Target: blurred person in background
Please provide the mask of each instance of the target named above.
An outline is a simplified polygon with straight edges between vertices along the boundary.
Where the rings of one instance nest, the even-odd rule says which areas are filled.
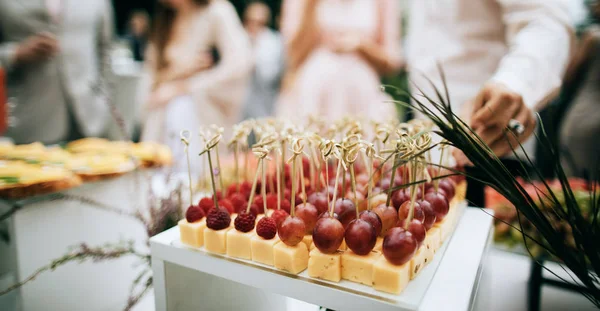
[[[429,77],[441,89],[442,84],[437,66],[438,62],[444,70],[453,110],[464,119],[498,156],[504,156],[512,152],[511,145],[519,150],[518,143],[510,134],[510,145],[503,134],[511,119],[518,121],[523,131],[517,135],[520,142],[525,142],[537,126],[534,114],[558,93],[569,58],[574,32],[566,3],[562,0],[504,0],[482,1],[454,0],[438,1],[427,0],[423,1],[412,1],[408,38],[408,61],[412,74],[411,79],[428,94],[434,94],[424,76]],[[470,178],[467,199],[475,206],[484,206],[483,185]],[[516,160],[506,160],[505,164],[516,174],[522,171],[522,165]],[[456,151],[455,156],[459,165],[467,165],[468,161],[462,152]],[[478,172],[476,168],[468,168],[467,173],[477,176]],[[533,155],[531,141],[524,146]]]
[[[139,61],[144,61],[144,55],[149,37],[150,27],[150,18],[148,14],[145,10],[135,10],[131,15],[128,24],[128,32],[125,38],[128,42],[131,50],[133,54],[134,60]]]
[[[19,144],[38,141],[49,144],[80,138],[86,136],[102,136],[106,131],[110,118],[109,107],[106,102],[106,80],[110,69],[108,55],[113,33],[112,8],[108,0],[82,1],[49,0],[41,1],[23,1],[0,0],[0,64],[7,72],[7,87],[9,100],[14,106],[11,112],[12,124],[5,134]]]
[[[600,180],[600,144],[597,143],[600,136],[600,1],[594,0],[589,2],[590,12],[590,17],[585,23],[572,60],[566,78],[579,78],[577,89],[564,118],[560,133],[561,150],[565,153],[562,160],[567,175],[577,177],[595,180]]]
[[[178,150],[183,152],[179,133],[183,130],[188,130],[192,133],[191,137],[190,154],[198,154],[205,144],[198,136],[199,127],[216,124],[229,130],[241,116],[241,106],[247,87],[247,81],[252,63],[250,46],[248,38],[233,6],[227,0],[158,0],[145,71],[140,90],[140,100],[144,107],[145,119],[141,139],[145,141],[155,141],[168,145],[175,153],[177,159],[183,160],[175,166],[175,171],[188,171],[183,155],[178,155]],[[192,161],[193,172],[198,175],[200,167],[200,161]]]
[[[277,106],[277,116],[291,118],[302,118],[313,114],[332,120],[348,115],[360,116],[375,120],[384,121],[398,118],[393,104],[387,101],[391,99],[380,89],[380,79],[382,75],[392,74],[401,68],[400,27],[400,17],[396,0],[307,0],[303,1],[285,0],[282,9],[282,29],[287,55],[287,72],[284,78],[282,94]]]
[[[268,27],[271,17],[271,10],[263,1],[254,1],[247,6],[244,13],[244,25],[250,39],[254,60],[254,65],[246,99],[244,103],[243,119],[266,117],[272,115],[275,101],[279,93],[280,81],[283,70],[284,61],[283,58],[283,45],[279,34]]]

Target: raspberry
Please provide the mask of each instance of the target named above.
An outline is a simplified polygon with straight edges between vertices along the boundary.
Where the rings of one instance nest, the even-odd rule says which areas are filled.
[[[259,194],[261,193],[262,185],[262,181],[258,180],[260,181],[257,181],[256,189],[255,190],[255,194]]]
[[[187,210],[185,216],[188,223],[193,223],[200,220],[204,217],[205,217],[205,213],[204,210],[197,205],[191,205]]]
[[[221,190],[219,190],[216,192],[217,200],[221,200],[223,198],[223,194]]]
[[[263,204],[264,204],[264,200],[262,196],[261,195],[254,197],[254,201],[253,203],[257,205],[261,210],[262,211],[264,209]]]
[[[256,216],[260,214],[260,211],[262,211],[256,204],[252,204],[250,208],[250,213],[251,213]],[[245,213],[247,208],[247,203],[244,203],[237,212],[239,213],[237,214]]]
[[[271,218],[273,218],[275,221],[278,228],[284,220],[289,216],[288,212],[282,209],[278,210],[276,210],[272,213]]]
[[[198,206],[203,209],[204,213],[207,214],[211,208],[214,208],[214,201],[209,197],[203,197],[199,202]]]
[[[267,240],[274,238],[277,233],[277,226],[275,220],[270,217],[263,217],[258,223],[256,229],[257,234],[261,237]]]
[[[267,198],[267,208],[270,209],[274,210],[277,209],[278,198],[276,194],[268,194],[266,198]]]
[[[251,191],[252,185],[249,181],[245,181],[240,184],[240,192],[245,195],[249,195]]]
[[[246,213],[244,212],[239,214],[236,218],[234,222],[235,229],[241,232],[249,232],[253,230],[254,229],[256,217],[251,213]]]
[[[229,197],[234,194],[238,192],[238,184],[232,183],[234,184],[230,184],[227,188],[227,196],[229,196]]]
[[[227,199],[223,199],[218,202],[219,206],[224,208],[231,214],[235,212],[234,207],[231,201],[232,200]]]
[[[221,208],[212,208],[207,215],[207,227],[214,230],[221,230],[229,227],[231,220],[229,213],[225,209]]]
[[[285,211],[289,214],[291,211],[291,205],[290,201],[287,200],[283,200],[281,203],[281,209]]]
[[[229,199],[231,202],[233,206],[234,210],[238,211],[246,202],[247,201],[244,195],[240,193],[235,193],[231,195],[230,195]]]

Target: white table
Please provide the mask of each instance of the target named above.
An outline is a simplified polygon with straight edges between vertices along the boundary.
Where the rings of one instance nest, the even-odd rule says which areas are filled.
[[[182,246],[179,242],[179,228],[173,228],[152,238],[151,243],[152,263],[154,274],[156,311],[175,310],[210,309],[218,307],[224,310],[285,310],[285,296],[337,310],[401,310],[398,305],[391,302],[323,285],[318,282],[310,282],[266,269],[260,269]],[[457,228],[449,243],[418,310],[446,310],[450,305],[452,310],[471,310],[474,306],[484,265],[492,236],[492,217],[478,209],[467,208]]]
[[[25,206],[0,225],[0,229],[9,230],[10,244],[0,248],[0,284],[2,290],[17,280],[22,280],[39,268],[66,254],[69,246],[75,246],[83,242],[91,246],[97,246],[122,240],[133,240],[141,251],[148,252],[147,239],[145,228],[138,220],[92,207],[84,203],[73,201],[42,201]],[[3,307],[17,304],[17,309],[25,311],[44,310],[78,311],[83,310],[97,311],[122,310],[127,301],[130,285],[141,267],[133,267],[137,260],[132,257],[124,257],[117,260],[94,263],[89,261],[81,264],[71,263],[41,275],[35,280],[12,294],[13,300],[8,302],[8,298],[0,299],[0,310],[9,310]],[[135,210],[147,208],[148,171],[137,171],[112,180],[84,184],[77,188],[66,190],[67,194],[88,198],[120,210],[131,212]],[[7,209],[0,206],[0,211]]]

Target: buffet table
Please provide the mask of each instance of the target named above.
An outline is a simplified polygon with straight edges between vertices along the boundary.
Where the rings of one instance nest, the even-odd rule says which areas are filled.
[[[266,268],[261,269],[230,258],[211,254],[183,246],[180,242],[179,229],[175,227],[156,236],[151,239],[152,266],[153,266],[156,310],[222,309],[253,310],[282,310],[285,303],[285,297],[289,297],[336,310],[443,310],[450,306],[455,310],[470,310],[474,305],[489,246],[492,238],[492,216],[478,209],[467,207],[452,237],[442,248],[431,264],[425,267],[421,273],[406,290],[425,291],[423,299],[414,303],[392,297],[385,298],[365,292],[348,290],[344,287],[317,281],[300,275],[296,276]],[[427,280],[427,274],[432,274],[431,283],[419,282],[419,277]]]
[[[23,280],[37,269],[66,254],[70,248],[84,242],[91,246],[97,246],[131,239],[142,252],[146,247],[147,238],[144,225],[137,220],[111,211],[102,210],[77,201],[49,201],[43,196],[19,201],[24,205],[0,225],[8,233],[9,245],[1,248],[0,261],[5,268],[3,289],[17,280]],[[48,310],[48,306],[53,310],[120,310],[125,306],[132,281],[142,267],[136,266],[137,260],[131,256],[97,263],[87,261],[80,264],[72,263],[43,274],[11,295],[17,300],[9,303],[19,305],[18,310]],[[136,209],[143,209],[147,204],[148,177],[149,171],[140,170],[115,179],[84,184],[79,187],[65,191],[66,194],[87,198],[125,212],[132,212]],[[3,202],[0,211],[6,211],[9,207]]]

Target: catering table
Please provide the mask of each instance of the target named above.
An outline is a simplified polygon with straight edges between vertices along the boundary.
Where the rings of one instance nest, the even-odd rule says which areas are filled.
[[[492,238],[492,216],[478,209],[467,207],[451,239],[445,243],[446,250],[438,252],[433,262],[423,269],[422,274],[433,273],[431,282],[426,289],[425,295],[418,306],[409,306],[393,299],[381,299],[356,291],[349,291],[318,282],[312,282],[302,277],[295,277],[269,269],[261,269],[200,250],[188,248],[179,243],[179,229],[175,227],[150,239],[154,277],[156,311],[173,310],[211,310],[217,308],[224,310],[285,310],[285,297],[289,297],[336,310],[450,310],[471,310],[474,306],[487,254]],[[440,261],[436,270],[435,260]]]
[[[99,246],[124,240],[132,240],[140,251],[148,251],[146,229],[138,220],[110,211],[103,210],[78,201],[48,201],[41,197],[27,203],[4,222],[0,222],[0,229],[7,233],[8,241],[0,240],[0,288],[3,289],[17,280],[23,280],[37,269],[66,254],[70,247],[84,242],[90,246]],[[122,310],[127,302],[130,286],[136,275],[142,267],[134,266],[138,260],[132,257],[124,257],[116,260],[97,262],[71,263],[41,275],[34,281],[26,285],[7,298],[0,299],[0,310],[51,310],[72,311],[88,310],[93,311]],[[65,191],[65,194],[87,198],[119,210],[129,212],[147,207],[148,174],[151,172],[141,170],[115,179],[84,184],[79,187]],[[1,202],[0,213],[7,210],[6,202]],[[6,305],[16,305],[16,308],[4,309]],[[14,301],[6,301],[12,296]]]

